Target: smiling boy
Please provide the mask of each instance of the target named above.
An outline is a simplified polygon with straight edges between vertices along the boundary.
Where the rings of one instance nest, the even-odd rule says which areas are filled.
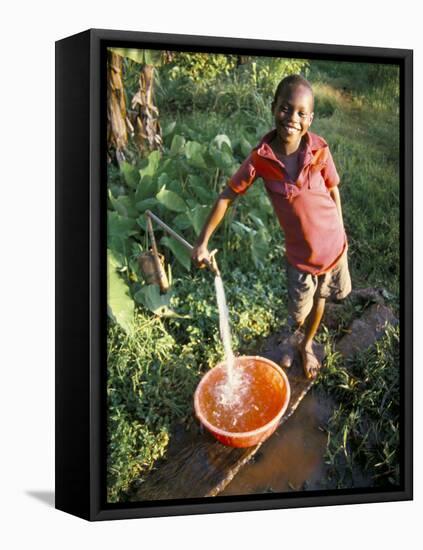
[[[339,190],[339,177],[328,146],[324,139],[308,131],[314,116],[314,96],[310,83],[299,75],[291,75],[282,80],[277,87],[271,107],[275,128],[265,135],[240,166],[216,201],[205,223],[192,253],[192,257],[199,267],[204,267],[204,260],[211,260],[207,247],[209,239],[236,197],[245,193],[257,178],[261,177],[281,227],[284,232],[287,264],[289,325],[298,329],[304,326],[304,336],[299,345],[305,376],[313,379],[321,366],[313,351],[313,339],[319,327],[324,311],[326,298],[343,299],[351,290],[351,281],[348,269],[347,254],[347,240],[344,228]],[[289,366],[293,359],[289,354],[282,359],[283,366]]]

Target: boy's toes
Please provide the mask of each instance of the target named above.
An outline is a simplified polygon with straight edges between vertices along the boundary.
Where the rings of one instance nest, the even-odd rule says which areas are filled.
[[[312,351],[305,350],[301,350],[304,371],[306,378],[311,379],[315,379],[317,376],[321,366],[319,361]]]
[[[288,350],[287,350],[283,352],[280,362],[280,366],[286,368],[288,368],[292,366],[293,360],[293,353]]]

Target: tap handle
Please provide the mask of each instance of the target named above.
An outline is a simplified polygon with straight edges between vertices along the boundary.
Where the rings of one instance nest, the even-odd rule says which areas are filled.
[[[220,273],[216,260],[215,255],[218,250],[214,249],[210,254],[210,260],[204,260],[204,262],[208,268],[218,276],[220,277]]]

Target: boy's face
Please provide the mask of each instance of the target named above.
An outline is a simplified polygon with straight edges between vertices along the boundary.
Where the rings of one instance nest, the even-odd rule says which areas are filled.
[[[314,102],[312,94],[309,89],[302,85],[298,85],[294,87],[286,87],[277,98],[276,102],[272,102],[272,113],[275,120],[275,124],[278,135],[283,142],[299,142],[301,138],[305,135],[312,122],[314,114],[313,109]]]

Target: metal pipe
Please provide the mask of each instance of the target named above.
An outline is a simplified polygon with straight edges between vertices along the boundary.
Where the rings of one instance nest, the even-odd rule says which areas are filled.
[[[168,226],[149,210],[146,210],[145,214],[148,216],[152,219],[166,231],[177,240],[182,244],[191,252],[192,252],[193,248],[194,247],[190,244],[173,230]]]
[[[188,249],[191,254],[193,250],[193,246],[161,220],[154,214],[150,210],[146,210],[145,215],[154,221],[173,237],[177,240]],[[208,268],[218,276],[220,276],[220,272],[217,265],[215,257],[213,257],[212,261],[204,260],[204,262]]]

